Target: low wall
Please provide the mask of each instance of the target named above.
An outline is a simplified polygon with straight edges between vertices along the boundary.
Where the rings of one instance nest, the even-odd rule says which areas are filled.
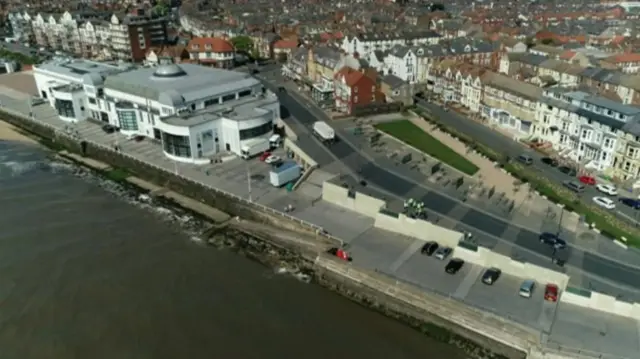
[[[283,145],[286,150],[292,151],[297,158],[301,161],[303,166],[307,169],[312,168],[316,168],[318,165],[316,161],[303,151],[289,138],[285,138]]]
[[[280,118],[277,122],[277,125],[284,128],[286,136],[294,141],[297,141],[298,139],[297,135],[285,121],[281,119]]]
[[[110,147],[73,137],[57,129],[49,124],[28,118],[5,109],[0,109],[2,120],[38,136],[47,141],[49,145],[65,149],[69,151],[101,161],[115,167],[125,169],[139,177],[184,195],[191,198],[197,199],[206,204],[234,216],[239,216],[246,219],[296,231],[312,233],[325,236],[340,244],[340,241],[323,233],[322,228],[257,203],[248,201],[235,195],[185,177],[168,170],[137,159],[131,155],[115,151]]]
[[[608,313],[631,318],[636,320],[640,320],[640,304],[618,300],[612,296],[596,292],[569,287],[563,293],[560,299],[563,302],[591,309],[602,311]]]
[[[569,276],[563,273],[539,266],[530,263],[519,261],[492,251],[478,245],[476,251],[465,246],[459,246],[454,249],[454,256],[462,259],[470,263],[485,267],[495,267],[501,269],[502,272],[523,279],[532,279],[542,284],[551,283],[558,285],[560,289],[564,290],[569,280]]]
[[[386,202],[377,198],[358,192],[353,191],[338,185],[326,181],[323,185],[322,199],[340,207],[348,209],[371,218],[375,219],[374,226],[377,228],[420,239],[427,241],[436,241],[441,245],[453,247],[457,246],[463,235],[462,233],[435,225],[430,222],[418,219],[412,219],[400,213],[393,213],[385,210]]]

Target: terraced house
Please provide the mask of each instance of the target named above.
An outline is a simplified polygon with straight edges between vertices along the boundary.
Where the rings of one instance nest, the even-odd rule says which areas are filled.
[[[441,38],[439,34],[431,30],[412,30],[410,31],[401,31],[379,32],[378,31],[364,32],[356,35],[344,36],[341,46],[342,50],[349,54],[353,54],[357,53],[359,56],[366,57],[370,53],[376,50],[389,50],[397,45],[404,46],[414,46],[434,44],[438,43]]]

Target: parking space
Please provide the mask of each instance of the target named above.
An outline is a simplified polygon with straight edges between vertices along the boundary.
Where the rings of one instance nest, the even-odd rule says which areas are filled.
[[[359,238],[362,240],[368,240],[372,233],[364,237],[361,237],[373,227],[374,220],[371,218],[329,203],[322,201],[318,201],[310,205],[295,210],[294,215],[299,218],[317,224],[331,234],[342,239],[346,243],[350,243]]]
[[[628,318],[614,315],[566,303],[560,303],[557,309],[555,321],[548,339],[548,345],[552,347],[557,346],[573,348],[586,352],[603,353],[624,358],[640,358],[638,321]]]
[[[450,259],[441,260],[421,254],[419,248],[398,268],[390,274],[408,282],[412,283],[423,288],[437,292],[447,296],[452,296],[458,289],[462,283],[468,276],[477,278],[478,272],[477,266],[467,263],[454,275],[445,273],[445,267]]]
[[[408,249],[415,243],[415,239],[399,235],[395,233],[375,228],[370,228],[351,241],[349,245],[349,250],[354,259],[354,263],[369,269],[382,271],[391,274],[388,269],[392,266],[400,259],[405,256]]]
[[[544,330],[548,330],[553,320],[553,314],[556,304],[544,300],[544,287],[547,283],[536,283],[534,290],[530,298],[521,297],[518,293],[523,279],[503,273],[497,281],[492,285],[486,285],[480,279],[476,280],[464,299],[464,301],[472,305],[508,318],[517,322]]]

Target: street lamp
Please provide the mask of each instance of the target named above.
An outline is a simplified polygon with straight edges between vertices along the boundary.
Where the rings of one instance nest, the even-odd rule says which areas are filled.
[[[252,202],[252,190],[251,177],[251,173],[250,168],[248,163],[247,162],[246,169],[247,174],[248,190],[249,202]]]
[[[563,216],[565,209],[565,205],[560,205],[561,211],[561,213],[559,218],[558,227],[556,235],[558,238],[561,232]]]

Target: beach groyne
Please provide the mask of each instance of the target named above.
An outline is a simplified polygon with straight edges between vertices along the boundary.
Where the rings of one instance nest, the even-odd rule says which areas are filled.
[[[534,332],[496,316],[473,309],[457,301],[424,291],[381,274],[360,269],[350,264],[325,255],[323,251],[330,245],[339,243],[339,240],[323,234],[321,228],[279,212],[207,186],[107,147],[70,136],[49,125],[11,114],[3,114],[3,119],[15,126],[41,138],[44,144],[54,149],[68,151],[77,155],[74,160],[99,171],[104,171],[105,166],[125,169],[137,179],[141,179],[193,199],[193,207],[183,201],[180,205],[196,212],[201,210],[194,203],[205,204],[242,219],[220,230],[224,235],[217,238],[236,238],[233,247],[271,265],[279,261],[294,263],[296,268],[312,277],[320,284],[372,309],[403,321],[431,337],[462,348],[473,358],[526,358],[530,348],[536,346],[539,340]],[[99,167],[92,166],[89,162],[102,161]],[[261,225],[243,225],[250,220]],[[284,235],[285,232],[299,233],[299,235]]]

